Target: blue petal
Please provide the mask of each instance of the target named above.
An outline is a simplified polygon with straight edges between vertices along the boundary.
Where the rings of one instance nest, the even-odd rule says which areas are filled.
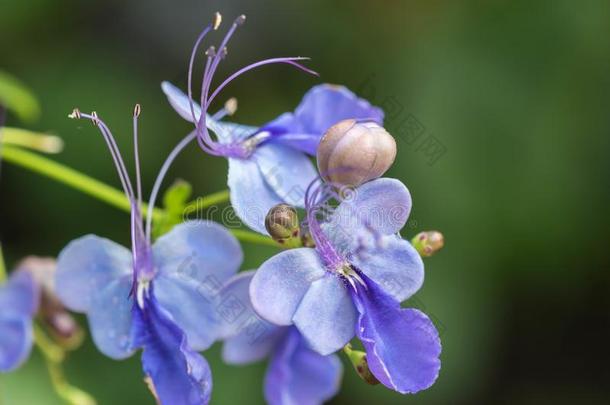
[[[274,191],[266,182],[255,161],[251,159],[239,159],[229,158],[228,184],[230,191],[230,196],[232,207],[236,214],[243,223],[250,228],[264,235],[268,234],[265,228],[264,223],[265,216],[272,207],[282,202],[281,198]]]
[[[182,405],[195,405],[208,404],[210,400],[212,387],[211,371],[207,362],[203,357],[188,347],[186,336],[176,324],[172,322],[170,315],[159,306],[152,291],[150,297],[146,299],[143,311],[138,306],[134,306],[135,345],[143,348],[142,360],[144,372],[152,381],[156,393],[161,404]]]
[[[30,317],[37,311],[39,303],[39,287],[35,282],[32,275],[28,272],[24,271],[19,271],[12,273],[6,284],[0,286],[0,307],[4,313],[9,312],[14,315]]]
[[[234,277],[224,286],[219,295],[217,308],[222,322],[222,326],[219,332],[219,337],[225,340],[222,350],[222,359],[229,364],[248,364],[266,358],[285,332],[286,328],[278,327],[259,318],[253,310],[249,296],[249,286],[255,271],[248,271],[241,273]]]
[[[256,132],[257,128],[255,127],[214,120],[208,113],[206,116],[206,124],[209,130],[214,132],[221,142],[225,143],[237,140],[242,139]],[[164,80],[161,85],[163,91],[166,95],[171,105],[180,116],[189,122],[193,122],[193,117],[189,101],[188,96],[172,84]],[[198,103],[194,102],[193,109],[197,121],[201,114],[201,109]]]
[[[371,241],[373,245],[360,250],[350,258],[350,262],[374,281],[387,293],[399,302],[406,300],[421,288],[424,280],[424,265],[420,255],[409,242],[393,235]]]
[[[339,390],[343,369],[339,359],[336,355],[323,356],[309,349],[296,329],[292,327],[275,352],[267,371],[265,378],[265,399],[271,405],[320,405],[337,394]]]
[[[331,241],[339,248],[354,248],[359,242],[356,236],[368,231],[385,235],[397,233],[406,224],[411,208],[411,197],[405,185],[398,180],[389,178],[380,178],[364,184],[353,191],[337,208],[333,214],[329,223],[325,224],[324,229]]]
[[[272,257],[262,264],[254,276],[250,286],[250,297],[255,311],[264,319],[277,325],[290,325],[300,302],[313,282],[325,275],[326,271],[316,251],[310,248],[299,248],[284,251]]]
[[[132,281],[130,275],[113,281],[105,286],[100,286],[98,291],[94,292],[91,298],[91,305],[87,314],[93,340],[100,352],[111,358],[119,360],[131,356],[134,351],[132,339],[132,314],[133,300],[130,296]]]
[[[280,199],[289,204],[300,207],[304,207],[304,198],[308,185],[317,178],[317,172],[309,158],[305,154],[285,146],[271,143],[267,143],[258,147],[252,157],[255,159],[266,182],[275,192]]]
[[[225,228],[215,222],[207,221],[191,221],[176,226],[167,234],[158,239],[153,248],[154,261],[159,273],[155,281],[156,296],[161,306],[170,313],[173,319],[188,337],[189,345],[196,350],[205,350],[215,341],[217,318],[213,306],[213,301],[225,281],[238,271],[243,259],[243,252],[237,239]]]
[[[58,258],[56,276],[56,293],[65,306],[73,311],[82,312],[87,312],[91,306],[92,299],[99,290],[113,281],[125,277],[131,277],[132,271],[132,256],[129,250],[109,240],[92,235],[88,235],[73,241],[63,249]]]
[[[0,372],[9,372],[14,370],[20,366],[28,357],[32,347],[32,322],[31,318],[14,314],[2,314],[0,317]]]
[[[328,273],[326,276],[313,282],[311,286],[301,301],[293,318],[294,323],[312,349],[324,356],[335,352],[340,349],[351,340],[355,333],[357,314],[347,287],[339,277]]]
[[[439,375],[441,346],[437,330],[426,315],[415,309],[403,309],[395,299],[388,295],[373,281],[362,275],[365,281],[366,288],[359,285],[357,292],[353,293],[354,302],[360,314],[357,333],[366,351],[369,368],[376,378],[387,387],[401,393],[415,393],[431,386]]]

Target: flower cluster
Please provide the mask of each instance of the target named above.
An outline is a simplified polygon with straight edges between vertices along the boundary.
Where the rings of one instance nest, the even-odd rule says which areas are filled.
[[[141,350],[143,374],[153,395],[161,405],[208,404],[212,394],[212,371],[201,353],[217,341],[223,342],[222,358],[227,364],[240,365],[269,359],[264,386],[265,399],[271,405],[322,404],[338,392],[344,369],[336,352],[345,351],[360,376],[368,383],[381,384],[402,394],[415,393],[431,386],[439,375],[441,346],[438,333],[430,319],[419,310],[404,308],[400,304],[418,291],[424,282],[423,256],[429,256],[442,246],[442,235],[418,237],[416,247],[399,235],[411,211],[411,195],[403,183],[383,176],[396,159],[396,142],[383,127],[383,112],[343,86],[320,84],[309,90],[295,109],[257,127],[224,121],[237,110],[237,101],[231,98],[218,112],[210,113],[210,106],[227,84],[247,72],[265,65],[281,63],[318,75],[299,63],[307,58],[284,57],[261,60],[236,71],[212,90],[212,81],[227,52],[228,43],[246,17],[237,17],[218,46],[206,48],[200,99],[195,101],[192,88],[196,57],[206,35],[222,25],[218,13],[197,39],[190,59],[186,93],[166,81],[161,88],[178,115],[194,124],[194,129],[179,142],[163,164],[144,208],[138,149],[139,104],[134,110],[135,182],[130,174],[110,128],[97,114],[73,110],[70,118],[90,120],[100,133],[109,150],[130,209],[130,248],[93,234],[73,240],[59,253],[52,285],[53,305],[86,315],[94,343],[102,354],[120,361]],[[155,239],[153,211],[165,174],[180,152],[195,140],[203,153],[228,159],[228,185],[232,207],[244,225],[266,237],[271,236],[283,250],[266,260],[258,269],[239,273],[244,256],[236,235],[213,221],[185,221]],[[32,320],[38,305],[38,284],[30,272],[18,271],[0,289],[0,372],[13,370],[26,359],[32,344]],[[356,337],[364,350],[354,350],[350,343]]]

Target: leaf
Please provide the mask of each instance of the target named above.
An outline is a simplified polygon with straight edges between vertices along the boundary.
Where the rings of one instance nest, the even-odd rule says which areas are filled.
[[[35,121],[40,116],[40,106],[38,100],[28,88],[16,78],[0,70],[0,104],[11,110],[17,115],[20,120],[27,122]]]
[[[153,234],[155,238],[157,238],[168,232],[176,225],[182,222],[184,213],[190,197],[192,194],[192,188],[190,184],[183,180],[180,179],[175,181],[173,185],[168,188],[163,197],[163,214],[159,219],[155,221],[153,228]]]
[[[63,149],[64,144],[62,139],[53,135],[31,131],[24,129],[8,127],[3,127],[0,139],[3,144],[13,145],[34,150],[45,153],[53,154],[61,152]]]

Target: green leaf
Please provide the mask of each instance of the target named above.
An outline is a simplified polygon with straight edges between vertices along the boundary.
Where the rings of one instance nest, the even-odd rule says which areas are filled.
[[[192,194],[192,187],[188,182],[179,179],[175,181],[173,185],[165,192],[163,199],[163,215],[154,222],[153,233],[154,237],[156,238],[168,232],[176,225],[182,222],[184,213],[189,201],[189,199]]]
[[[27,87],[16,78],[4,72],[0,71],[0,103],[15,113],[21,121],[30,122],[34,121],[40,116],[40,106],[37,99]]]
[[[64,144],[62,139],[54,135],[31,131],[25,129],[8,127],[4,127],[1,129],[2,133],[0,139],[2,143],[30,149],[45,153],[53,154],[61,152],[63,149]]]

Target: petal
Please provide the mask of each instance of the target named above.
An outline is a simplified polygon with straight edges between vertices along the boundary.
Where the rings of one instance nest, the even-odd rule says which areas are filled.
[[[265,378],[265,399],[271,405],[287,405],[291,404],[308,405],[319,405],[330,399],[338,393],[343,370],[339,359],[336,355],[323,356],[309,349],[296,329],[290,328],[289,332],[275,352],[268,368]]]
[[[92,235],[88,235],[73,241],[65,247],[59,255],[55,279],[56,285],[56,293],[65,306],[74,311],[81,312],[87,312],[91,306],[92,298],[100,289],[115,280],[125,276],[132,276],[132,255],[128,249],[109,240]]]
[[[292,319],[302,299],[310,287],[312,282],[324,276],[326,271],[316,251],[310,248],[300,248],[283,251],[264,262],[254,276],[250,286],[250,298],[255,311],[264,319],[276,325],[292,325]]]
[[[239,159],[229,158],[228,184],[230,191],[230,196],[232,207],[236,214],[244,224],[253,230],[265,235],[268,234],[265,228],[264,223],[265,216],[272,207],[282,202],[280,198],[266,182],[255,161],[251,159]]]
[[[406,300],[421,288],[424,280],[424,265],[420,255],[409,242],[391,234],[375,242],[376,247],[363,249],[350,258],[350,262],[374,281],[387,293],[399,302]]]
[[[132,313],[133,301],[130,296],[132,281],[130,275],[120,279],[114,280],[100,290],[95,292],[91,298],[91,304],[88,314],[88,319],[92,338],[97,347],[104,355],[117,360],[126,358],[132,355],[134,351],[132,339]]]
[[[10,312],[13,314],[28,317],[34,315],[38,308],[39,302],[39,287],[35,282],[33,277],[29,272],[21,271],[12,273],[6,284],[0,286],[0,308],[5,312]]]
[[[376,378],[387,387],[401,393],[415,393],[431,386],[439,375],[441,346],[437,330],[426,315],[415,309],[403,309],[398,302],[388,295],[373,281],[363,275],[367,288],[359,287],[357,292],[353,294],[354,302],[360,314],[357,333],[366,351],[369,368]]]
[[[216,339],[218,319],[215,312],[213,302],[213,295],[216,284],[212,282],[208,285],[191,278],[173,274],[168,275],[160,275],[154,280],[155,294],[160,306],[170,314],[177,326],[185,332],[190,347],[195,350],[200,351],[207,349]]]
[[[377,122],[383,124],[383,113],[381,109],[373,106],[367,101],[358,97],[352,92],[345,87],[327,84],[323,84],[314,87],[307,92],[299,105],[295,110],[295,118],[298,123],[298,131],[288,131],[291,132],[314,133],[321,136],[333,125],[342,120],[351,118],[356,119],[369,119]]]
[[[12,371],[19,367],[28,357],[32,347],[32,320],[26,317],[8,314],[0,315],[0,372],[7,372]]]
[[[267,184],[274,190],[276,194],[283,202],[300,207],[304,207],[304,198],[308,185],[317,178],[317,173],[310,159],[304,154],[289,147],[272,143],[267,143],[257,148],[253,156]]]
[[[218,290],[227,279],[237,272],[243,260],[243,252],[238,241],[226,228],[212,221],[189,221],[176,226],[168,233],[159,238],[152,248],[155,265],[161,275],[192,279],[195,282],[207,285],[216,284]]]
[[[223,288],[219,296],[217,309],[221,317],[222,326],[219,333],[220,338],[226,339],[222,349],[223,361],[229,364],[247,364],[261,360],[268,356],[280,337],[285,333],[286,329],[271,324],[259,318],[253,310],[249,296],[249,286],[255,271],[246,271],[232,278]]]
[[[386,235],[397,233],[406,224],[411,208],[411,197],[405,185],[398,180],[389,178],[380,178],[364,184],[353,191],[337,208],[324,228],[328,236],[335,245],[340,246],[352,245],[358,241],[353,236],[361,234],[364,229]]]
[[[220,141],[224,143],[244,138],[256,132],[257,128],[255,127],[214,120],[208,113],[206,116],[206,125],[209,130],[213,131]],[[166,95],[171,105],[180,116],[189,122],[193,122],[193,116],[188,96],[171,83],[164,81],[161,85],[163,91]],[[197,121],[201,114],[201,109],[199,103],[193,102],[193,109]]]
[[[340,349],[351,340],[355,333],[357,318],[357,313],[346,285],[339,277],[328,273],[326,276],[313,282],[300,303],[292,320],[312,349],[323,355],[327,355],[335,352]]]
[[[137,306],[134,309],[136,345],[143,348],[142,360],[144,372],[151,380],[160,403],[165,404],[195,405],[208,404],[211,396],[212,385],[211,372],[207,361],[200,355],[189,348],[185,334],[171,319],[170,315],[158,305],[153,294],[145,300],[144,311]]]
[[[320,134],[310,133],[282,133],[272,137],[272,143],[285,145],[293,149],[315,156],[317,151],[317,148],[321,138]]]

